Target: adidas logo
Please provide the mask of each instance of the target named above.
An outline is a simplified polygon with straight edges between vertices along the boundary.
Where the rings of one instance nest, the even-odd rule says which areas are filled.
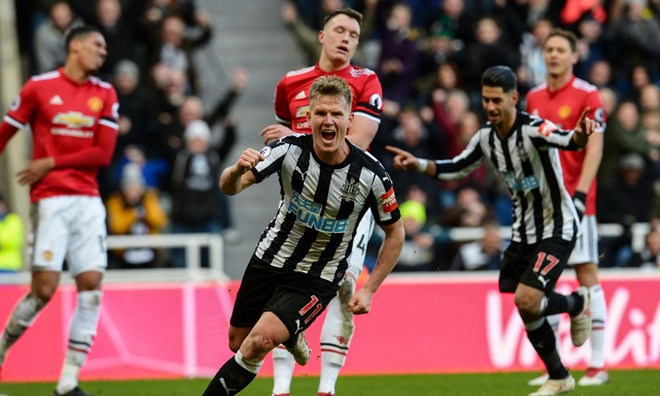
[[[305,99],[306,97],[305,91],[301,91],[294,97],[294,101],[295,100]]]
[[[55,95],[50,99],[49,104],[56,105],[62,105],[63,103],[63,101],[59,95]]]

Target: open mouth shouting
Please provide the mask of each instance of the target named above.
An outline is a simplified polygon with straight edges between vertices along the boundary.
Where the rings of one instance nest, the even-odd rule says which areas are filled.
[[[336,136],[336,131],[335,131],[331,129],[324,129],[321,131],[321,135],[324,141],[330,142],[334,141],[334,140]]]

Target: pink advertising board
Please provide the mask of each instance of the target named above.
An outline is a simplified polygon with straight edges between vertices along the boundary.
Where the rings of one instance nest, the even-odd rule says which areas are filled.
[[[381,287],[374,301],[371,313],[356,318],[357,329],[343,374],[379,374],[518,371],[540,369],[540,362],[526,338],[523,326],[514,309],[512,296],[498,293],[495,273],[481,276],[393,276]],[[166,378],[212,376],[220,365],[232,355],[227,346],[227,326],[238,282],[222,283],[106,284],[100,324],[94,347],[81,374],[83,379],[113,379]],[[607,273],[602,275],[608,306],[608,329],[605,354],[608,367],[630,368],[637,367],[660,368],[660,273]],[[10,382],[57,380],[67,341],[69,319],[75,306],[76,292],[69,286],[63,286],[35,323],[13,348],[3,367],[2,380]],[[588,343],[577,349],[571,346],[568,317],[563,317],[560,326],[560,352],[567,366],[584,369],[590,352]],[[314,356],[307,366],[296,368],[296,375],[319,375],[319,334],[322,315],[307,333]],[[0,286],[0,322],[5,323],[15,303],[27,291],[27,286],[6,286]],[[574,281],[567,275],[558,285],[558,291],[568,293],[575,287]],[[260,375],[267,376],[273,374],[270,356],[264,364]]]

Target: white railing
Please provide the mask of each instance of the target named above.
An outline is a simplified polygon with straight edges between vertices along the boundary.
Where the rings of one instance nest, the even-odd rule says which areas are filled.
[[[225,271],[224,252],[224,243],[221,234],[210,234],[201,233],[193,234],[125,235],[109,235],[107,241],[109,250],[141,247],[158,248],[185,248],[186,268],[127,269],[109,269],[105,275],[104,282],[123,283],[131,282],[208,281],[225,281],[230,279]],[[483,237],[485,230],[481,227],[452,228],[449,232],[450,238],[455,241],[470,241],[477,240]],[[636,253],[644,248],[644,239],[650,228],[649,223],[637,223],[632,225],[630,230],[632,237],[631,247]],[[16,273],[0,273],[0,284],[30,284],[30,275],[28,271],[23,271]],[[615,237],[620,235],[625,231],[624,227],[618,224],[599,224],[598,229],[600,237]],[[201,247],[209,247],[209,268],[202,268],[201,263]],[[498,233],[504,240],[511,237],[511,227],[500,227]],[[65,276],[61,278],[64,283],[71,282],[70,277]]]
[[[104,277],[104,282],[120,283],[137,282],[148,282],[225,281],[230,279],[225,271],[224,258],[224,242],[221,234],[203,233],[185,234],[128,235],[109,235],[107,239],[108,250],[145,247],[152,248],[184,248],[186,267],[180,268],[132,269],[108,269]],[[30,284],[30,272],[25,270],[17,273],[0,273],[0,284]],[[201,250],[205,246],[209,251],[209,268],[201,268]],[[69,276],[62,276],[62,283],[68,283],[73,282]]]
[[[477,240],[483,237],[485,231],[483,227],[462,227],[458,228],[452,228],[449,232],[449,236],[453,241],[462,242]],[[647,223],[635,223],[630,227],[631,237],[632,238],[631,245],[632,250],[636,252],[643,250],[645,242],[645,236],[649,231],[651,226]],[[598,232],[600,237],[616,237],[622,235],[625,230],[624,226],[617,224],[598,224]],[[497,234],[504,239],[510,239],[511,235],[511,227],[500,227]]]

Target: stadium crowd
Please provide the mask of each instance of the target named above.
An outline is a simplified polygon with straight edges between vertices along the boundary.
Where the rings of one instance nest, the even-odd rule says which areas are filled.
[[[370,150],[391,173],[408,235],[399,270],[472,270],[497,268],[497,252],[503,245],[494,229],[511,224],[511,206],[507,191],[486,165],[461,182],[436,182],[415,173],[403,174],[393,169],[392,155],[383,148],[393,144],[421,158],[449,158],[460,153],[484,119],[481,108],[479,76],[487,67],[504,64],[516,71],[524,109],[526,92],[545,81],[543,42],[553,27],[562,27],[578,35],[580,59],[574,70],[577,76],[597,85],[608,113],[603,160],[598,175],[598,222],[623,224],[627,231],[634,222],[652,224],[643,253],[632,252],[630,231],[617,238],[602,238],[599,250],[604,252],[601,267],[660,266],[657,238],[660,223],[660,0],[551,1],[547,0],[330,0],[308,1],[283,1],[281,18],[313,65],[318,57],[317,33],[325,15],[338,8],[349,6],[365,14],[357,63],[377,72],[383,87],[383,118]],[[83,24],[98,25],[108,41],[108,58],[100,74],[116,87],[120,105],[120,135],[112,164],[101,174],[101,191],[108,210],[110,234],[141,234],[165,232],[226,232],[232,229],[232,208],[218,187],[219,172],[240,131],[230,114],[249,78],[246,69],[235,69],[230,86],[216,105],[206,107],[201,101],[193,53],[213,37],[212,17],[192,0],[57,0],[16,3],[20,44],[26,76],[54,69],[64,62],[64,37],[71,27]],[[116,252],[112,266],[122,268],[183,265],[178,253],[144,250]],[[448,231],[456,227],[486,227],[486,237],[472,244],[460,244],[450,239]],[[271,92],[274,87],[263,87],[264,92]]]

